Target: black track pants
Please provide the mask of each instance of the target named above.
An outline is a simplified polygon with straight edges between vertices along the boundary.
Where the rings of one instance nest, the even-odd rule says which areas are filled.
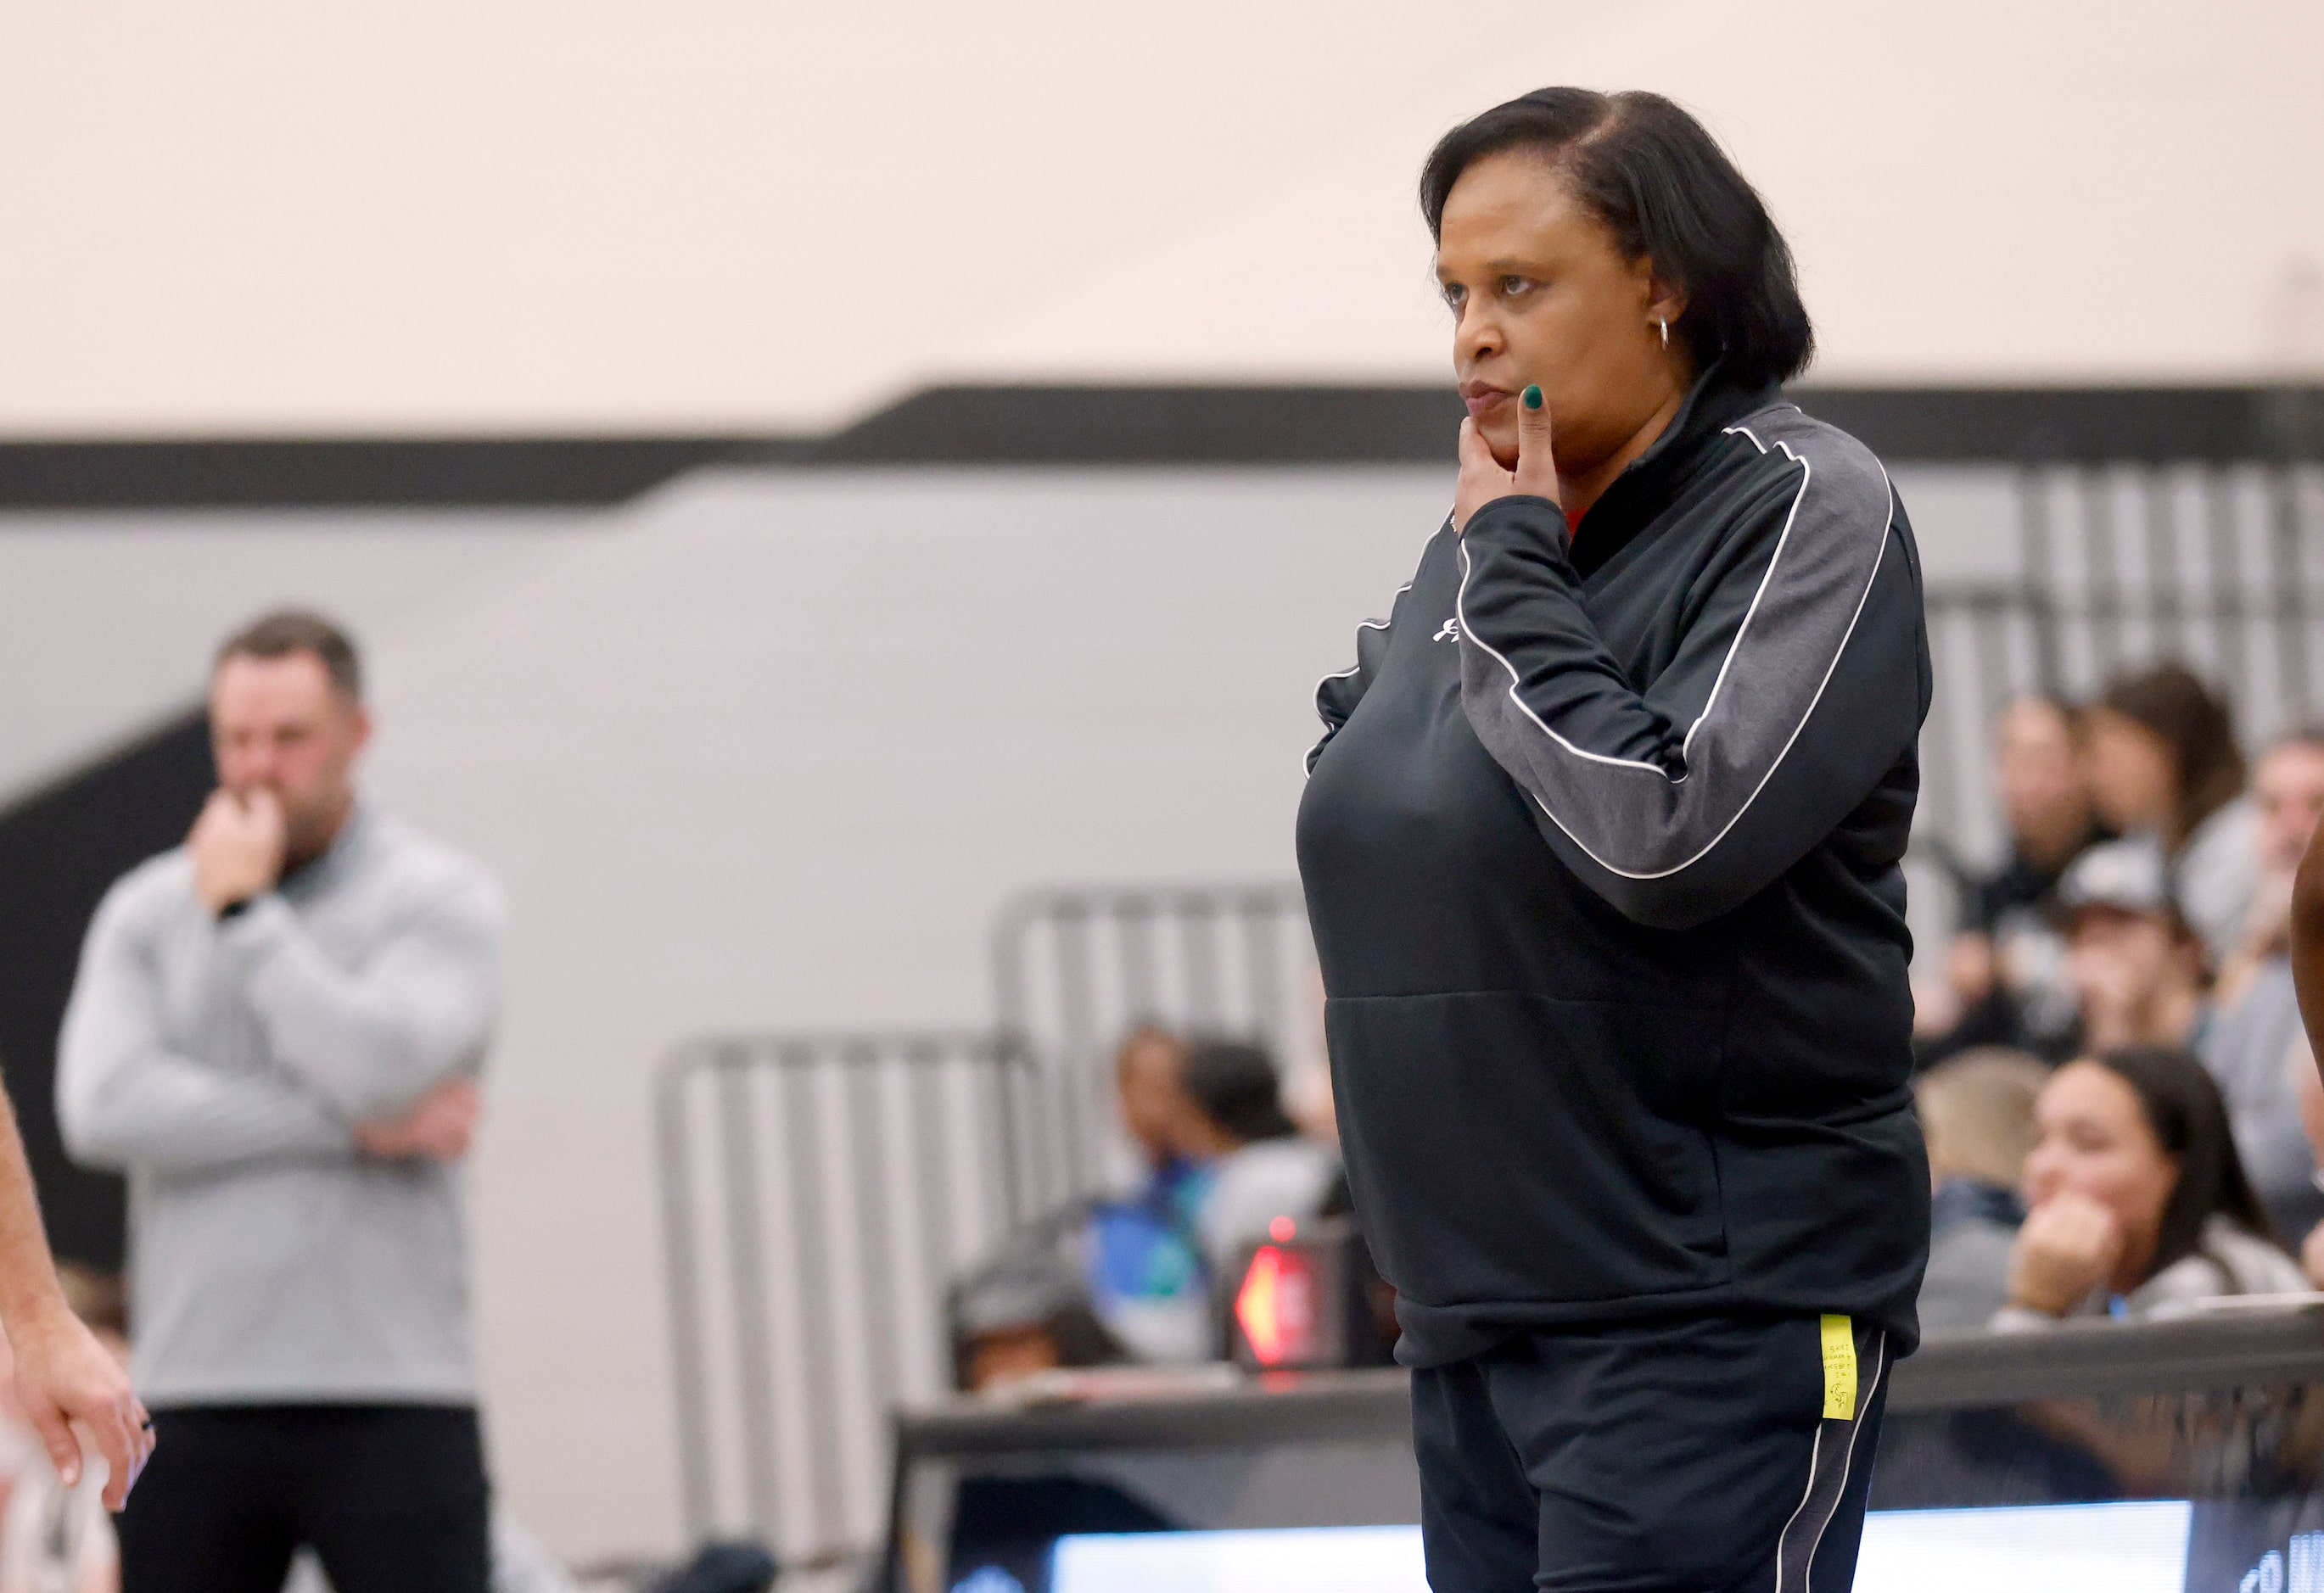
[[[486,1593],[489,1568],[488,1495],[477,1417],[473,1408],[399,1405],[176,1407],[155,1412],[158,1445],[119,1522],[124,1593],[280,1593],[295,1548],[312,1545],[337,1593]]]
[[[1890,1359],[1886,1334],[1840,1318],[1702,1321],[1527,1334],[1478,1358],[1415,1372],[1413,1394],[1427,1571],[1434,1593],[1846,1593],[1853,1576]]]

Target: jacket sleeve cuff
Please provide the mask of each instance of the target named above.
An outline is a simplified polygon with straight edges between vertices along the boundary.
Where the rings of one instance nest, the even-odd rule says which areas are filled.
[[[1563,556],[1570,544],[1569,528],[1559,503],[1537,494],[1511,494],[1490,501],[1472,513],[1461,533],[1464,539],[1490,538],[1497,540],[1534,540],[1546,545]]]

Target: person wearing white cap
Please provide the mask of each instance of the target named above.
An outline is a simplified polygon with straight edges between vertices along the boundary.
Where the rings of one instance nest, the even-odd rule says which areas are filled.
[[[2075,861],[2060,883],[2057,909],[2067,941],[2066,978],[2080,1009],[2082,1050],[2094,1051],[2133,1045],[2194,1046],[2209,1017],[2209,970],[2204,945],[2171,894],[2167,864],[2159,845],[2142,836],[2094,846]]]

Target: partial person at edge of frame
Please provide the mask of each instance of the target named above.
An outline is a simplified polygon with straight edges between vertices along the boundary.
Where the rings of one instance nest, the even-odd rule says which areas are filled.
[[[1912,1013],[1902,871],[1931,680],[1916,548],[1883,467],[1861,444],[1784,399],[1812,346],[1788,250],[1757,195],[1696,120],[1662,97],[1552,87],[1487,111],[1439,143],[1420,182],[1464,401],[1455,502],[1386,619],[1359,629],[1356,663],[1323,681],[1297,847],[1322,969],[1342,1143],[1360,1219],[1397,1301],[1413,1387],[1425,1559],[1434,1587],[1523,1593],[1539,1579],[1572,1590],[1844,1588],[1855,1561],[1890,1364],[1918,1338],[1914,1303],[1929,1247],[1929,1174],[1910,1096]]]
[[[13,1109],[0,1092],[0,1317],[13,1358],[15,1395],[25,1420],[36,1432],[61,1485],[69,1489],[80,1486],[85,1462],[77,1423],[107,1467],[102,1498],[106,1508],[119,1511],[154,1447],[154,1427],[125,1370],[71,1308],[57,1274]]]
[[[2290,905],[2290,961],[2299,1011],[2308,1043],[2308,1064],[2324,1076],[2324,850],[2317,838],[2324,833],[2324,824],[2310,838],[2294,873]]]

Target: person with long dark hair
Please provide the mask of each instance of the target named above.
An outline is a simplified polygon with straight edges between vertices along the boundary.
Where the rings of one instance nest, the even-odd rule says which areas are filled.
[[[2105,824],[2120,834],[2150,833],[2170,861],[2173,892],[2218,965],[2240,945],[2258,876],[2257,815],[2246,793],[2246,766],[2227,703],[2183,665],[2166,663],[2116,680],[2084,714],[2086,751],[2093,802]]]
[[[2036,1141],[2023,1174],[2026,1216],[2011,1255],[2007,1303],[1992,1320],[1997,1330],[2038,1329],[2077,1315],[2142,1319],[2184,1313],[2203,1299],[2308,1290],[2307,1277],[2281,1246],[2241,1164],[2220,1091],[2200,1062],[2181,1048],[2144,1045],[2104,1052],[2067,1064],[2052,1077],[2035,1103]]]
[[[1318,689],[1324,728],[1299,815],[1299,858],[1324,981],[1336,1100],[1357,1213],[1397,1303],[1413,1394],[1428,1576],[1439,1591],[1844,1588],[1852,1570],[1889,1365],[1910,1348],[1929,1230],[1929,1177],[1908,1090],[1912,1012],[1902,871],[1930,677],[1916,550],[1885,472],[1868,449],[1783,398],[1812,347],[1788,251],[1760,198],[1698,122],[1661,97],[1552,87],[1499,106],[1451,131],[1429,155],[1420,182],[1465,406],[1454,505],[1388,617],[1359,630],[1357,662]]]

